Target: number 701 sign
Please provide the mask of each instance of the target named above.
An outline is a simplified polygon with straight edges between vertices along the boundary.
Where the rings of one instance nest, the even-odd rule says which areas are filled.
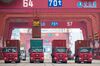
[[[23,0],[23,7],[33,7],[33,1],[31,0]]]
[[[62,0],[48,0],[48,6],[51,7],[62,7]]]

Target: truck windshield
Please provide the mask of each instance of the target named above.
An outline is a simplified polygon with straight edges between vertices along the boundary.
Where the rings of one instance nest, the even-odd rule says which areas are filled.
[[[31,48],[31,52],[43,52],[43,49],[41,48]]]
[[[54,51],[61,53],[65,53],[66,52],[66,48],[56,48],[56,50]]]
[[[92,52],[92,49],[90,48],[80,48],[80,52]]]
[[[17,52],[17,48],[5,48],[4,47],[3,52]]]

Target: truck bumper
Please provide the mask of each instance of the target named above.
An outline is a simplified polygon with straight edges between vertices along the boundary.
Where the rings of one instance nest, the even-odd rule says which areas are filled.
[[[12,61],[16,62],[19,60],[17,59],[13,59],[15,58],[11,59],[7,59],[3,60],[7,63],[8,62],[14,62]]]
[[[54,62],[62,62],[67,63],[67,59],[54,59]]]
[[[30,62],[39,62],[43,63],[44,61],[44,59],[38,58],[30,58]]]
[[[90,62],[91,64],[92,60],[90,59],[79,59],[79,62]]]

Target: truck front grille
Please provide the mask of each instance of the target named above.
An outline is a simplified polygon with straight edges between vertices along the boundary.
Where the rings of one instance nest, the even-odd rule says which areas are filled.
[[[35,57],[39,57],[39,54],[36,54]]]
[[[84,60],[87,60],[88,59],[88,55],[84,55]]]

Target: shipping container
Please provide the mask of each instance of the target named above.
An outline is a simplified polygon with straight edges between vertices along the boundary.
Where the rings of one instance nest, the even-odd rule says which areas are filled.
[[[90,47],[90,41],[88,40],[77,40],[75,43],[75,63],[82,63],[80,62],[88,63],[92,63],[93,55],[92,57],[93,52],[93,48]]]
[[[37,27],[32,27],[32,38],[41,38],[41,26]]]
[[[18,47],[16,48],[20,49],[20,41],[18,40],[6,40],[6,47]]]
[[[39,48],[37,47],[42,48],[43,48],[43,40],[30,40],[30,48],[35,48],[33,47],[37,48],[35,47]]]
[[[67,40],[53,40],[52,43],[52,55],[51,53],[52,59],[52,63],[63,62],[63,63],[67,63],[67,58],[68,60],[67,54],[66,41]]]
[[[20,41],[18,40],[6,40],[6,47],[3,48],[3,52],[4,60],[5,63],[13,62],[13,61],[17,63],[20,63]]]
[[[29,48],[30,56],[30,63],[37,62],[43,63],[44,62],[44,58],[43,45],[43,40],[41,39],[36,40],[38,39],[36,39],[32,39],[34,40],[30,40],[30,50]]]
[[[77,40],[75,43],[75,54],[78,54],[78,51],[80,47],[90,47],[90,41],[88,40]]]
[[[52,43],[52,48],[61,47],[65,47],[66,49],[66,40],[53,40]]]

